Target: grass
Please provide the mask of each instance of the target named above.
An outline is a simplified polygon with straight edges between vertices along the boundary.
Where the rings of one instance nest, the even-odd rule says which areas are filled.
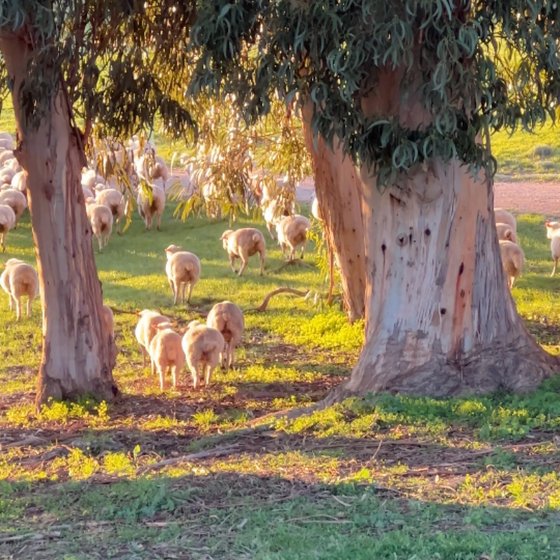
[[[114,236],[104,252],[96,255],[105,298],[115,311],[119,356],[115,376],[124,396],[111,405],[86,400],[76,403],[52,403],[36,413],[32,400],[41,340],[38,308],[32,318],[16,323],[4,300],[0,301],[2,362],[0,378],[0,557],[66,558],[162,558],[185,557],[200,559],[370,559],[555,559],[560,542],[559,403],[560,378],[549,379],[535,394],[442,399],[379,395],[351,399],[311,415],[277,422],[265,430],[246,430],[266,414],[317,401],[348,374],[361,346],[363,325],[348,326],[341,311],[301,298],[277,296],[266,313],[252,312],[268,291],[283,285],[323,292],[326,286],[310,254],[306,266],[283,267],[280,252],[271,244],[264,278],[254,262],[241,280],[232,274],[218,238],[228,224],[195,218],[183,223],[172,220],[169,209],[162,232],[145,232],[137,217],[124,236]],[[193,391],[186,373],[180,379],[178,389],[160,393],[157,380],[149,375],[133,336],[136,309],[154,306],[172,317],[179,326],[204,315],[217,300],[234,299],[246,312],[247,330],[236,368],[228,373],[217,372],[211,389]],[[512,292],[531,332],[551,351],[559,352],[557,330],[559,289],[549,275],[551,265],[541,217],[519,216],[519,235],[527,255],[527,269]],[[164,248],[173,241],[201,256],[203,274],[190,307],[174,306],[164,276]],[[28,219],[8,238],[8,250],[0,262],[14,256],[33,260]],[[238,224],[263,228],[262,223],[241,220]]]

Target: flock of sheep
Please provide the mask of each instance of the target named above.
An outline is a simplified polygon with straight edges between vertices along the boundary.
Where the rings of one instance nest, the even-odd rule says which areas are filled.
[[[204,377],[207,386],[217,365],[228,368],[234,364],[234,351],[242,340],[244,321],[242,310],[229,300],[215,305],[208,315],[206,324],[196,321],[190,322],[183,336],[174,331],[170,319],[153,310],[141,310],[135,333],[145,360],[149,355],[153,374],[157,371],[162,391],[166,373],[170,370],[174,388],[177,382],[177,374],[186,364],[192,375],[194,389]],[[125,192],[134,192],[139,213],[149,230],[155,221],[159,230],[166,201],[166,185],[170,175],[163,159],[156,155],[153,147],[132,139],[126,147],[119,145],[111,150],[112,168],[117,164],[128,175],[129,183],[125,188],[117,174],[104,176],[96,169],[84,169],[82,173],[82,188],[88,218],[100,250],[107,246],[114,224],[122,225],[130,199]],[[270,235],[274,239],[274,232],[284,255],[293,260],[300,249],[302,259],[311,223],[306,217],[295,214],[294,204],[264,187],[259,192],[258,201]],[[8,133],[0,132],[0,243],[5,252],[6,234],[16,226],[27,205],[26,190],[26,174],[13,155],[14,140]],[[165,251],[167,259],[165,270],[173,295],[173,304],[189,302],[193,289],[202,274],[199,256],[171,244]],[[30,316],[32,302],[38,296],[38,275],[32,265],[11,257],[6,263],[0,278],[0,285],[8,295],[10,310],[15,309],[17,320],[21,319],[21,298],[27,297],[27,315]],[[261,276],[264,272],[266,256],[266,242],[263,233],[257,229],[248,227],[224,231],[221,238],[233,272],[241,276],[247,267],[251,256],[259,254]],[[495,208],[495,218],[503,266],[510,289],[523,269],[525,258],[517,239],[517,225],[515,217],[505,210]],[[545,226],[550,240],[555,274],[560,254],[560,222],[546,221]],[[106,332],[113,337],[113,314],[109,306],[103,306],[103,321]],[[312,214],[320,220],[317,199],[312,204]],[[96,153],[92,161],[101,161]],[[241,265],[236,269],[237,259]]]
[[[244,319],[241,309],[232,302],[225,301],[215,305],[208,314],[206,324],[191,320],[182,336],[174,330],[170,319],[153,310],[140,311],[135,333],[145,361],[149,357],[153,374],[157,371],[162,392],[165,385],[165,375],[170,371],[174,388],[177,382],[177,375],[186,365],[192,374],[193,387],[197,389],[202,379],[208,386],[213,371],[220,364],[226,369],[233,366],[235,349],[243,339]],[[84,169],[82,173],[82,189],[88,218],[100,251],[107,245],[115,224],[122,224],[129,204],[126,191],[135,193],[138,210],[148,230],[155,220],[159,229],[166,199],[166,186],[169,176],[165,163],[155,155],[153,147],[142,147],[133,139],[127,148],[112,150],[112,157],[119,159],[118,164],[128,172],[130,182],[125,187],[116,175],[105,177],[96,169]],[[284,255],[293,261],[299,249],[303,258],[310,221],[279,202],[265,190],[261,194],[261,207],[266,216],[268,230],[274,240],[274,232]],[[3,245],[6,233],[14,227],[27,206],[25,172],[20,169],[13,157],[4,159],[8,163],[0,171],[0,179],[4,181],[0,191],[0,229]],[[170,245],[165,251],[167,259],[165,270],[173,295],[173,305],[190,301],[193,288],[201,277],[201,263],[198,257],[176,245]],[[266,256],[266,241],[263,233],[254,227],[223,231],[221,238],[233,271],[241,277],[247,267],[251,256],[259,254],[261,276],[264,272]],[[31,304],[38,294],[39,280],[34,267],[18,259],[12,258],[7,261],[3,272],[0,276],[0,286],[8,293],[11,311],[15,306],[17,320],[21,319],[21,298],[27,297],[27,315],[31,316]],[[112,309],[104,304],[102,318],[104,330],[109,336],[114,337],[114,321]],[[0,146],[11,153],[13,149],[13,139],[5,133],[0,133]],[[237,259],[241,263],[237,271],[236,266]]]

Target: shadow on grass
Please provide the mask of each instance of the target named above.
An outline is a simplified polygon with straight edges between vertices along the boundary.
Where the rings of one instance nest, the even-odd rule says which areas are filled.
[[[317,484],[287,477],[246,475],[238,473],[204,473],[175,477],[161,477],[121,480],[115,476],[84,483],[68,482],[49,484],[4,484],[0,486],[0,496],[10,496],[10,503],[1,510],[0,555],[6,558],[52,559],[57,558],[147,558],[224,559],[369,560],[373,559],[414,560],[454,559],[541,560],[556,559],[560,539],[559,514],[555,511],[527,512],[505,508],[470,506],[405,499],[397,493],[368,484]]]

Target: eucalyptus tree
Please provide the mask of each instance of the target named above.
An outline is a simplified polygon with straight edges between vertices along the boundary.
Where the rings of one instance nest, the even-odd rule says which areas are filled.
[[[90,394],[110,400],[117,392],[112,373],[115,361],[115,344],[103,331],[101,315],[102,292],[96,271],[91,241],[91,230],[86,216],[80,183],[81,169],[85,163],[84,146],[94,123],[117,136],[131,134],[152,121],[157,113],[176,135],[189,136],[193,123],[186,108],[170,95],[185,81],[182,48],[186,43],[192,12],[190,3],[165,0],[127,0],[120,2],[105,0],[0,0],[0,50],[2,57],[3,87],[11,93],[17,124],[17,158],[28,173],[28,188],[43,307],[43,351],[39,374],[37,403],[45,402],[49,397],[62,398]]]
[[[560,91],[560,3],[541,0],[257,0],[238,2],[200,1],[191,32],[191,50],[199,59],[190,90],[234,94],[247,119],[256,119],[269,110],[271,95],[281,95],[290,103],[295,96],[305,118],[318,188],[318,194],[332,237],[338,241],[339,260],[350,264],[343,267],[349,288],[356,298],[356,314],[362,297],[366,319],[366,341],[356,368],[336,396],[373,389],[443,395],[504,389],[529,390],[557,368],[557,361],[545,353],[529,335],[505,286],[493,216],[493,178],[496,168],[489,141],[492,130],[524,128],[530,130],[554,115]]]

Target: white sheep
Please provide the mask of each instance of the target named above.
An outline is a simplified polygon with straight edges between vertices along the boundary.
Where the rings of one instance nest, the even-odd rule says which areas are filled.
[[[515,229],[509,224],[503,223],[496,223],[496,228],[499,240],[508,240],[517,243],[517,237]]]
[[[228,369],[233,366],[235,349],[240,344],[244,330],[244,319],[242,310],[236,305],[229,301],[224,301],[213,306],[207,317],[207,326],[218,330],[223,336],[225,343],[225,349],[222,358],[222,367]]]
[[[178,297],[183,304],[185,300],[185,290],[188,289],[187,296],[187,303],[189,303],[194,285],[198,282],[201,272],[201,264],[199,258],[194,254],[190,252],[181,250],[181,246],[171,245],[164,249],[167,257],[166,270],[166,274],[174,296],[174,305],[176,305]]]
[[[10,206],[14,212],[16,216],[16,224],[21,217],[27,207],[27,199],[25,195],[20,191],[12,188],[0,192],[0,204],[4,204]]]
[[[92,231],[98,242],[100,252],[107,245],[112,232],[113,220],[113,216],[111,210],[107,206],[95,203],[92,199],[86,199],[86,210],[92,229]]]
[[[135,329],[135,336],[141,348],[143,359],[143,365],[146,366],[146,357],[148,354],[149,345],[156,333],[158,324],[168,323],[170,319],[162,315],[159,312],[147,309],[144,309],[138,313],[139,319]]]
[[[290,261],[295,259],[296,252],[297,248],[301,246],[301,258],[303,258],[305,247],[307,240],[307,233],[310,228],[310,221],[305,217],[298,214],[293,216],[287,216],[283,218],[276,224],[277,238],[283,254],[285,255],[286,250],[290,250],[289,259]]]
[[[558,261],[560,258],[560,222],[556,221],[546,221],[545,225],[547,232],[547,238],[551,240],[550,244],[552,257],[554,262],[553,271],[552,269],[551,277],[555,275],[557,267]]]
[[[222,234],[221,239],[223,243],[223,248],[227,251],[233,272],[236,273],[235,266],[235,260],[240,259],[242,264],[237,275],[241,276],[248,264],[250,257],[258,253],[260,258],[260,274],[263,276],[266,252],[266,243],[263,235],[257,228],[242,228],[236,231],[227,230]]]
[[[319,205],[318,199],[315,195],[312,200],[311,209],[311,213],[314,218],[319,221],[322,221],[321,213]]]
[[[102,322],[105,332],[110,336],[110,340],[114,340],[114,315],[112,309],[107,305],[102,305]]]
[[[222,355],[225,349],[225,343],[224,338],[220,332],[215,329],[202,324],[198,321],[191,321],[188,325],[185,333],[182,339],[182,346],[186,359],[187,364],[192,376],[194,390],[198,387],[199,381],[204,377],[207,388],[210,383],[212,373],[219,363]]]
[[[181,371],[185,363],[185,354],[182,347],[182,339],[180,335],[173,330],[171,323],[161,323],[156,326],[157,332],[150,342],[149,347],[149,354],[151,362],[151,370],[153,375],[157,371],[159,375],[160,385],[160,390],[164,391],[164,376],[168,370],[171,370],[173,388],[176,388],[177,382],[177,373]]]
[[[507,240],[500,240],[499,243],[500,247],[500,251],[503,268],[506,274],[509,288],[513,288],[515,279],[520,275],[523,269],[525,260],[523,250],[514,242]]]
[[[145,223],[146,230],[151,230],[153,218],[157,216],[157,229],[160,230],[161,220],[165,207],[166,196],[163,189],[155,185],[148,185],[148,192],[146,192],[144,188],[140,187],[138,192],[137,199],[138,211]]]
[[[112,188],[107,188],[101,191],[96,192],[95,199],[98,204],[102,204],[110,208],[113,215],[114,223],[121,223],[125,212],[125,199],[122,193],[116,189]]]
[[[509,212],[503,209],[499,208],[494,208],[494,220],[496,224],[501,223],[510,225],[515,233],[517,232],[517,225],[516,218]]]
[[[9,304],[10,310],[13,310],[13,305],[15,305],[16,311],[16,318],[18,321],[21,317],[21,298],[27,295],[27,317],[31,316],[31,306],[34,299],[38,294],[39,290],[39,282],[37,273],[34,267],[18,259],[10,259],[6,262],[5,269],[0,277],[0,286],[5,290],[9,297]]]
[[[12,208],[8,205],[4,204],[0,204],[0,243],[2,247],[3,253],[6,249],[6,238],[9,231],[15,227],[16,223],[16,216]]]
[[[13,175],[11,182],[11,187],[14,189],[19,191],[24,194],[27,192],[27,182],[28,176],[27,171],[21,170]]]

